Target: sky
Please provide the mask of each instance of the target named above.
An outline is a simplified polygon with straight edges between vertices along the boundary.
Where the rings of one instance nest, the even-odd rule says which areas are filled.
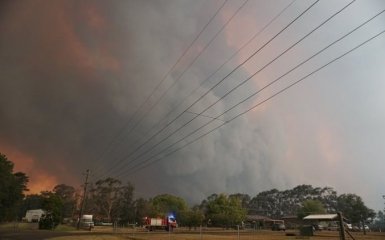
[[[110,176],[134,183],[136,196],[150,197],[164,192],[184,197],[190,204],[197,203],[213,193],[246,193],[253,197],[259,192],[275,188],[283,190],[302,184],[333,187],[339,193],[354,193],[360,195],[369,207],[378,210],[384,209],[385,155],[385,54],[385,14],[385,2],[381,0],[296,1],[222,0],[98,1],[38,0],[0,2],[0,151],[15,163],[15,170],[25,172],[30,178],[30,192],[52,189],[56,184],[63,183],[77,187],[84,181],[86,168],[91,170],[90,181]]]

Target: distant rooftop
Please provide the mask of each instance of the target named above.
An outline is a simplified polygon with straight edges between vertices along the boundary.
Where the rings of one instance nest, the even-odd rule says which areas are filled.
[[[312,215],[309,215],[303,218],[305,220],[334,220],[338,218],[338,215],[336,214],[316,214]]]

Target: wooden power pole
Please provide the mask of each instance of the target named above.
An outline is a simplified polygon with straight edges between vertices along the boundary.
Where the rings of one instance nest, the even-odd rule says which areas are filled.
[[[77,228],[79,231],[80,227],[81,217],[82,217],[84,208],[86,195],[88,182],[88,179],[90,171],[88,168],[86,171],[86,176],[84,186],[83,195],[81,203],[81,205],[78,218]]]
[[[340,240],[344,240],[346,239],[345,236],[345,230],[344,225],[343,216],[341,212],[338,212],[339,226],[340,230],[339,228],[340,234]]]

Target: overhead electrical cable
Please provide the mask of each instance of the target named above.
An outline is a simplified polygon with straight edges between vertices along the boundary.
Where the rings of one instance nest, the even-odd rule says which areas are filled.
[[[214,14],[200,31],[190,44],[185,50],[175,63],[167,72],[161,80],[142,104],[138,107],[134,113],[127,122],[118,132],[108,144],[107,148],[104,150],[100,156],[94,163],[94,166],[98,166],[95,164],[99,163],[103,159],[104,155],[111,151],[111,149],[115,142],[125,130],[133,120],[139,112],[144,107],[154,94],[160,87],[166,79],[171,73],[190,50],[203,33],[211,23],[216,17],[226,4],[228,0],[224,0],[220,7],[217,10]],[[100,171],[100,169],[96,169],[94,170]],[[128,131],[131,132],[131,129]]]
[[[263,28],[258,31],[246,42],[236,51],[223,63],[217,69],[217,70],[212,73],[194,89],[175,107],[170,111],[160,120],[150,129],[143,135],[146,135],[156,128],[173,113],[181,107],[183,103],[187,100],[193,95],[206,83],[210,81],[212,77],[216,74],[228,63],[242,50],[247,46],[261,34],[266,29],[279,17],[297,0],[294,0],[291,2],[286,6],[274,17],[266,24],[265,24]],[[174,120],[175,120],[181,116],[186,112],[182,111],[182,113],[178,114],[173,120],[169,121],[166,125],[162,127],[162,130],[166,128],[172,124]],[[208,91],[207,90],[206,95]]]
[[[173,154],[174,153],[195,142],[204,137],[223,126],[231,122],[241,116],[247,113],[263,104],[268,101],[282,93],[306,79],[310,76],[318,72],[331,64],[347,55],[352,52],[385,33],[385,29],[377,34],[363,42],[341,55],[337,57],[320,67],[303,77],[267,98],[250,108],[243,112],[235,116],[229,120],[198,137],[191,141],[172,151],[167,153],[163,157],[158,158],[153,161],[143,165],[144,161],[134,166],[131,170],[130,174],[137,172],[162,159]],[[123,175],[121,174],[116,177],[120,177]],[[184,140],[181,139],[178,143]],[[155,155],[158,156],[159,154]],[[142,164],[142,166],[139,165]]]
[[[250,56],[224,77],[221,81],[216,84],[205,93],[206,94],[216,87],[217,86],[233,73],[254,56],[279,35],[302,16],[311,8],[317,3],[320,1],[318,0],[317,0],[304,10],[301,14],[296,17],[287,25],[276,34],[268,41],[259,48]],[[158,135],[165,128],[163,128],[155,134],[153,135],[140,145],[133,151],[119,160],[118,163],[119,164],[124,162],[122,161],[130,157],[139,150],[146,144]],[[192,106],[203,98],[203,96],[201,96],[201,97],[188,107],[183,113],[187,110]],[[117,165],[110,167],[110,169],[106,171],[112,171],[110,170],[117,167]],[[188,122],[190,122],[198,117],[199,116],[195,116],[191,121]],[[174,118],[173,122],[176,120]],[[133,161],[137,159],[132,160]]]
[[[211,88],[208,90],[210,91],[212,90],[238,69],[249,60],[259,52],[277,37],[289,27],[296,21],[312,8],[315,4],[319,2],[319,0],[317,0],[308,7],[296,17],[291,21],[282,29],[277,33],[270,39],[260,47],[250,56],[229,73],[219,82]],[[144,154],[146,154],[151,150],[167,139],[188,124],[198,117],[198,115],[196,115],[193,119],[184,124],[172,133],[153,146],[152,146],[150,150],[147,150]],[[161,132],[159,130],[155,135],[151,136],[147,141],[143,143],[139,146],[132,152],[128,155],[124,156],[119,162],[121,163],[124,160],[131,156],[151,140],[157,135]],[[200,97],[200,98],[187,108],[184,112],[186,111],[192,106],[203,98],[203,96]],[[136,160],[143,155],[143,154],[141,154],[130,161],[129,163],[134,161]],[[207,108],[199,114],[201,114],[206,110],[209,108]],[[116,165],[113,167],[117,167]]]
[[[232,15],[222,26],[205,46],[198,54],[194,59],[185,69],[173,83],[166,90],[161,96],[155,104],[147,111],[145,113],[135,125],[131,128],[127,134],[128,136],[132,131],[132,130],[136,128],[143,120],[147,115],[147,113],[151,112],[158,103],[165,97],[167,93],[184,75],[187,71],[189,69],[194,65],[201,55],[211,44],[217,37],[233,19],[246,4],[249,0],[245,0],[237,9]],[[134,152],[136,151],[135,149]]]
[[[136,128],[143,120],[147,115],[149,113],[159,104],[167,94],[170,89],[175,86],[175,85],[193,65],[194,65],[201,55],[211,44],[216,38],[225,28],[232,20],[244,6],[249,0],[246,0],[242,5],[238,7],[238,8],[233,14],[225,23],[216,33],[206,45],[199,52],[183,71],[173,82],[163,93],[159,98],[143,115],[137,122],[130,130],[127,134],[128,136],[132,131],[132,130]]]
[[[177,132],[186,126],[201,115],[202,114],[215,105],[231,93],[243,85],[256,75],[262,71],[278,59],[283,55],[289,51],[294,47],[321,27],[328,22],[334,17],[340,13],[353,3],[356,0],[353,0],[342,8],[325,20],[315,28],[297,41],[292,45],[273,59],[270,61],[257,71],[241,82],[234,87],[203,110],[198,113],[191,119],[175,130],[170,134],[154,145],[149,149],[145,152],[141,154],[134,158],[131,162],[132,162],[138,159],[146,154],[157,146],[159,145],[168,139],[172,136]]]
[[[290,73],[297,69],[304,64],[324,51],[340,41],[359,29],[371,21],[375,18],[382,14],[385,10],[383,10],[377,14],[361,24],[360,25],[344,35],[317,52],[291,69],[262,88],[255,92],[236,104],[231,107],[227,110],[225,111],[221,114],[212,118],[218,118],[224,115],[241,104],[245,102],[253,97],[257,94],[264,90]],[[202,126],[192,132],[186,136],[176,142],[172,144],[168,147],[164,149],[160,152],[154,155],[153,156],[153,157],[173,146],[178,143],[184,140],[188,137],[194,134],[201,129],[205,127],[214,121],[213,119]],[[224,122],[227,123],[228,121]]]

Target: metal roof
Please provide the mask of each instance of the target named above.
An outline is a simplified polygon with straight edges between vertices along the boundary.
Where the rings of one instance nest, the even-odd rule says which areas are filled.
[[[272,219],[268,217],[260,215],[247,215],[246,218],[246,220],[251,221],[272,221]]]
[[[303,218],[305,220],[334,220],[338,218],[338,215],[336,214],[316,214],[312,215],[309,215]]]

